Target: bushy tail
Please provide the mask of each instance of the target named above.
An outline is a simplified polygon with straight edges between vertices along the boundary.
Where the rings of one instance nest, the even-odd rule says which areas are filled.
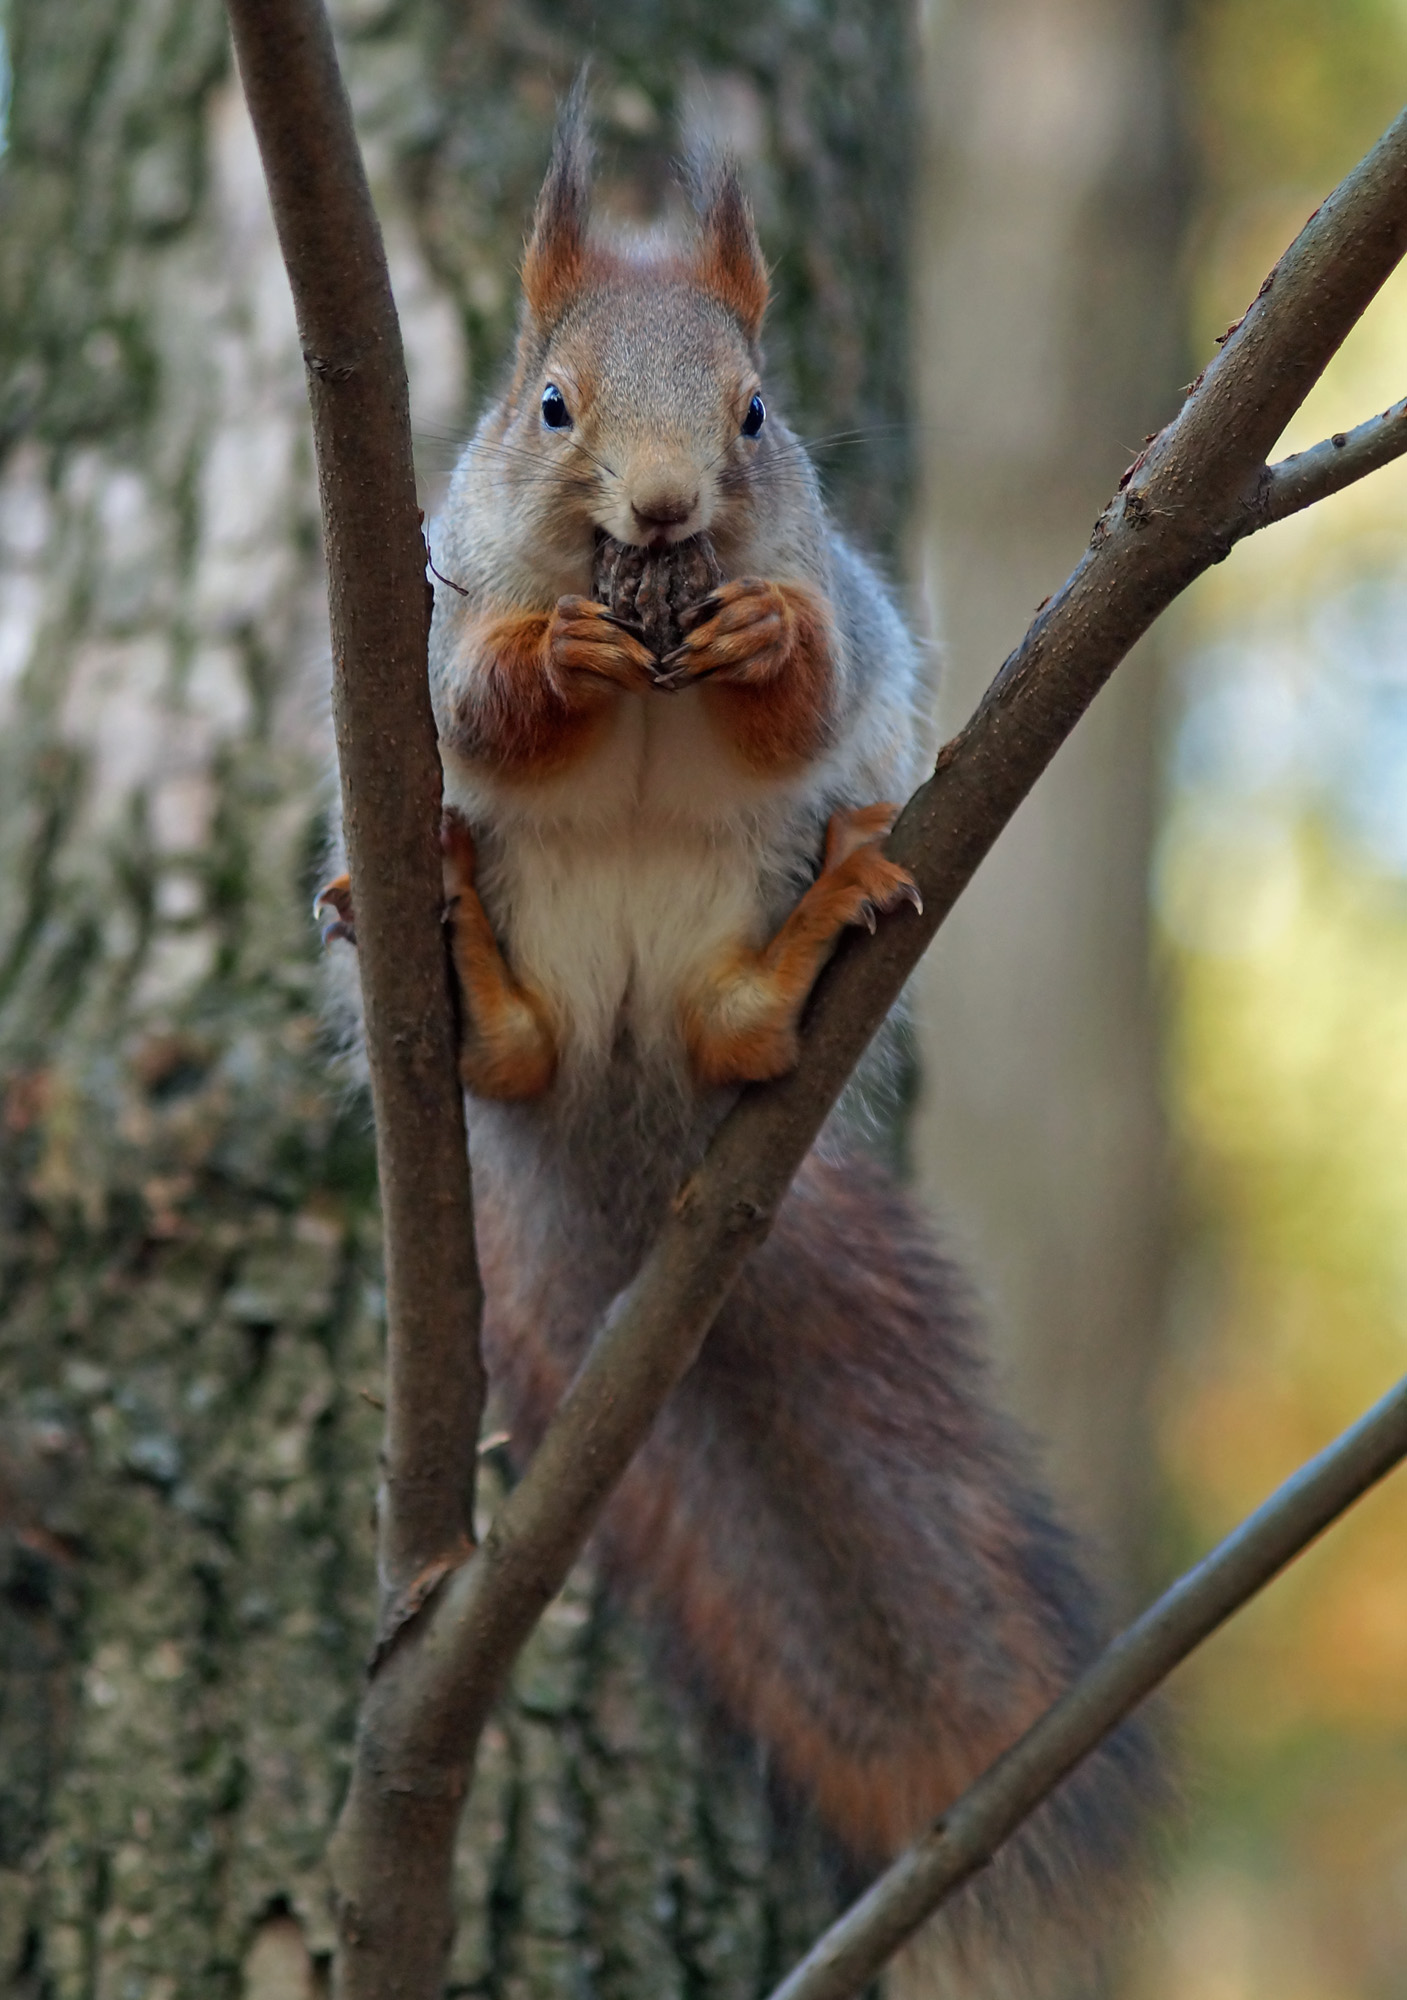
[[[1067,1687],[1098,1646],[1094,1597],[1029,1470],[1025,1440],[989,1406],[967,1297],[903,1196],[869,1163],[814,1157],[806,1164],[770,1238],[749,1263],[693,1370],[675,1392],[609,1508],[602,1537],[611,1571],[658,1622],[729,1719],[762,1746],[781,1784],[813,1804],[822,1821],[861,1868],[879,1866],[922,1830]],[[1157,1761],[1141,1728],[1131,1724],[1107,1741],[1008,1842],[995,1862],[958,1895],[910,1962],[930,1969],[934,1993],[1008,1997],[1061,1992],[1073,1962],[1087,1961],[1138,1879],[1147,1806],[1158,1790]]]

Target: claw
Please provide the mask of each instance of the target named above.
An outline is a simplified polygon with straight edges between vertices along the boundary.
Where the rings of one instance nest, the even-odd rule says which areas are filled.
[[[646,644],[646,634],[645,627],[637,621],[625,618],[609,611],[603,611],[598,614],[600,621],[608,624],[630,636],[642,644]]]
[[[877,926],[875,908],[871,901],[867,900],[861,906],[859,915],[871,935],[875,934]]]
[[[924,906],[921,894],[916,883],[911,880],[907,879],[898,885],[897,894],[900,900],[907,902],[913,907],[917,914],[922,915]]]
[[[654,686],[659,691],[667,693],[681,692],[686,688],[701,684],[723,669],[719,667],[709,667],[694,669],[690,666],[690,659],[688,655],[684,660],[674,666],[672,671],[654,675]],[[671,654],[661,665],[667,667],[670,661],[677,659],[677,654]]]
[[[721,607],[717,593],[711,593],[685,610],[680,616],[679,623],[686,629],[691,631],[699,624],[716,614]]]
[[[347,876],[342,876],[326,884],[318,891],[313,904],[313,918],[319,925],[321,940],[324,947],[341,938],[356,946],[356,939],[350,885]],[[331,923],[323,923],[324,914],[330,912],[332,916]]]

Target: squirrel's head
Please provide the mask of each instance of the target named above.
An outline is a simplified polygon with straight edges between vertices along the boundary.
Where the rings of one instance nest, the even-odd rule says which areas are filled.
[[[693,170],[696,226],[682,242],[651,236],[618,240],[592,233],[590,213],[590,148],[580,90],[566,109],[522,264],[524,308],[505,444],[547,460],[558,472],[558,506],[623,542],[660,546],[724,524],[729,511],[746,504],[751,467],[770,445],[760,390],[758,337],[768,298],[768,278],[748,205],[731,162],[711,158]]]

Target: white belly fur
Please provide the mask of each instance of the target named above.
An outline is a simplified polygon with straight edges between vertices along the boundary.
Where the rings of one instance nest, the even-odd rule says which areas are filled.
[[[494,839],[481,843],[480,892],[515,974],[543,994],[558,1025],[565,1064],[593,1067],[606,1059],[624,1025],[646,1046],[679,1045],[680,1001],[728,945],[762,941],[767,923],[765,882],[777,879],[762,857],[786,842],[793,788],[747,774],[711,731],[695,694],[664,701],[627,698],[592,756],[544,783],[511,785],[446,756],[446,801]]]

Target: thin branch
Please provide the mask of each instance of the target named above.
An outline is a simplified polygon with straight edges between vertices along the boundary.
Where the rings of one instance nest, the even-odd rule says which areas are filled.
[[[295,303],[313,420],[329,582],[336,726],[377,1142],[387,1281],[387,1410],[378,1540],[382,1648],[471,1547],[475,1447],[484,1396],[479,1334],[481,1307],[452,999],[441,930],[440,767],[428,689],[427,642],[431,600],[416,502],[404,358],[383,248],[321,0],[227,0],[233,36]],[[371,1964],[364,1992],[437,1994],[447,1941],[449,1860],[460,1795],[402,1843],[396,1811],[368,1776],[371,1807],[360,1827],[343,1828],[339,1852],[351,1893],[340,1898],[341,1990],[355,1988],[360,1901],[394,1915],[393,1956]]]
[[[1257,498],[1267,524],[1288,517],[1394,461],[1407,450],[1407,398],[1348,432],[1339,432],[1310,449],[1292,456],[1269,467]]]
[[[470,1552],[475,1451],[482,1401],[478,1332],[480,1300],[452,1002],[441,928],[440,765],[426,678],[430,599],[415,490],[404,360],[384,253],[324,10],[317,0],[228,0],[234,42],[294,298],[309,387],[327,554],[334,668],[333,695],[376,1127],[387,1275],[388,1337],[387,1417],[379,1547],[383,1632],[417,1607],[429,1587]]]
[[[794,1074],[744,1095],[675,1204],[637,1277],[616,1302],[519,1485],[503,1505],[475,1560],[458,1571],[383,1664],[364,1703],[357,1761],[341,1824],[349,1852],[374,1834],[378,1846],[420,1842],[420,1867],[441,1872],[476,1739],[517,1651],[595,1525],[605,1501],[671,1390],[691,1364],[745,1256],[766,1235],[793,1176],[868,1041],[984,856],[1099,689],[1141,635],[1190,582],[1265,521],[1259,503],[1265,456],[1331,356],[1407,248],[1407,115],[1402,117],[1310,220],[1172,422],[1126,474],[1080,565],[1039,616],[897,824],[887,850],[916,874],[926,909],[888,917],[874,939],[847,938],[815,993]],[[393,1958],[395,1923],[371,1898],[372,1883],[342,1875],[368,1961]],[[395,1990],[429,1996],[437,1988],[404,1983]]]
[[[1274,338],[1264,327],[1271,291],[1264,291],[1172,425],[1158,440],[1097,525],[1091,549],[1000,672],[971,722],[944,748],[935,773],[902,814],[887,850],[914,870],[926,908],[890,916],[873,939],[852,932],[816,990],[798,1068],[781,1082],[746,1093],[676,1203],[638,1276],[617,1301],[520,1484],[503,1506],[477,1561],[452,1581],[434,1621],[441,1632],[431,1681],[418,1689],[419,1730],[430,1732],[453,1711],[452,1734],[465,1721],[464,1692],[448,1679],[451,1658],[474,1686],[469,1705],[477,1709],[482,1676],[495,1685],[540,1604],[551,1597],[668,1390],[689,1366],[740,1264],[766,1232],[794,1174],[861,1052],[976,867],[1120,658],[1188,583],[1258,525],[1251,502],[1260,461],[1249,444],[1232,453],[1226,441],[1252,430],[1257,449],[1284,429],[1283,397],[1266,389],[1292,374],[1307,388],[1407,246],[1407,122],[1405,116],[1319,212],[1284,259],[1274,289]]]
[[[927,1836],[899,1858],[819,1941],[772,1995],[770,2000],[851,2000],[952,1892],[987,1863],[1010,1833],[1108,1733],[1189,1654],[1407,1455],[1407,1378],[1299,1472],[1119,1636],[1069,1690],[962,1795]]]

